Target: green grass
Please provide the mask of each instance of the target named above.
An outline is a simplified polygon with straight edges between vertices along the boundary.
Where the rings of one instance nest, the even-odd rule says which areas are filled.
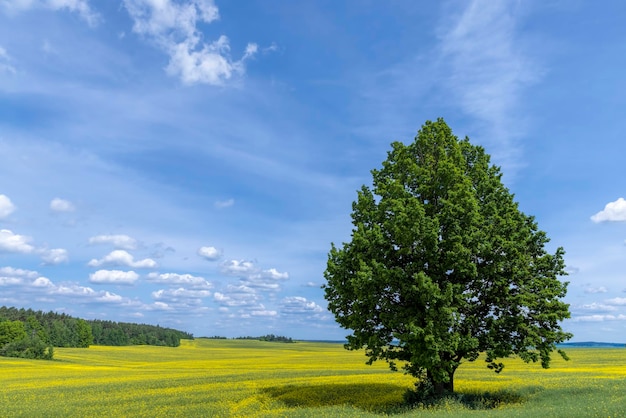
[[[455,377],[458,396],[442,400],[435,405],[411,408],[403,404],[403,395],[414,383],[410,377],[389,371],[384,363],[366,366],[363,353],[346,351],[338,344],[301,342],[289,344],[241,340],[209,340],[186,341],[178,348],[141,346],[123,347],[92,346],[88,349],[59,348],[55,352],[56,360],[50,361],[0,358],[0,417],[53,417],[126,416],[132,417],[181,416],[225,417],[230,416],[340,417],[393,415],[400,417],[432,416],[465,417],[626,417],[626,349],[567,349],[571,361],[567,362],[555,357],[552,368],[547,370],[514,359],[506,361],[505,371],[498,375],[487,369],[481,360],[461,365]]]

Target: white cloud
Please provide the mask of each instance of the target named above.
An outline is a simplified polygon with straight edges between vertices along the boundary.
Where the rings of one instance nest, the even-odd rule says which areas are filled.
[[[10,267],[2,267],[0,270],[0,276],[6,276],[32,279],[36,278],[40,275],[35,271],[28,270]]]
[[[133,268],[153,268],[157,267],[157,263],[152,259],[148,258],[135,261],[133,256],[125,250],[115,250],[110,253],[101,259],[93,259],[89,261],[88,266],[97,267],[104,265],[114,265],[125,266]]]
[[[17,269],[12,267],[2,267],[0,270],[0,286],[23,286],[22,289],[27,290],[30,288],[55,288],[54,284],[47,278],[39,275],[39,273],[35,271],[21,269]]]
[[[222,292],[214,292],[214,300],[222,306],[231,307],[254,307],[258,306],[259,297],[253,288],[243,285],[236,286],[230,285]]]
[[[99,15],[90,8],[88,0],[0,0],[0,6],[10,13],[13,13],[25,11],[33,9],[64,10],[77,13],[91,26],[95,26],[99,20]]]
[[[250,313],[251,316],[262,317],[274,317],[278,315],[278,312],[274,310],[265,309],[265,308],[266,307],[261,304],[256,308],[251,310]]]
[[[597,314],[595,315],[588,315],[578,316],[571,319],[575,322],[594,322],[617,321],[621,321],[626,320],[626,315],[621,314],[617,315],[613,315],[609,314],[607,315]]]
[[[132,285],[139,278],[138,274],[133,271],[107,270],[99,270],[89,275],[89,280],[91,283],[102,284],[109,284]]]
[[[617,298],[607,299],[605,302],[610,305],[617,305],[622,306],[626,305],[626,298],[615,297]]]
[[[223,263],[221,271],[223,274],[231,276],[239,277],[246,286],[274,291],[280,290],[280,286],[277,282],[281,280],[285,280],[289,278],[289,274],[286,272],[280,272],[274,268],[263,270],[259,269],[253,262],[242,260],[228,260]]]
[[[74,206],[70,201],[59,198],[54,198],[50,203],[50,209],[56,212],[70,212],[75,210]]]
[[[289,274],[286,272],[282,272],[282,273],[273,268],[267,270],[263,270],[260,276],[262,278],[266,278],[274,280],[285,280],[289,278]]]
[[[626,200],[620,196],[616,201],[607,203],[604,209],[591,217],[591,220],[596,223],[607,221],[626,221]]]
[[[197,254],[202,257],[213,262],[221,257],[221,251],[214,247],[210,246],[203,246],[198,249]]]
[[[54,286],[53,282],[47,278],[42,276],[36,279],[32,282],[32,286],[34,287],[41,288],[53,288]]]
[[[11,231],[7,229],[2,229],[0,232],[0,253],[4,252],[21,253],[27,254],[33,252],[35,248],[28,243],[32,240],[28,237],[16,234]]]
[[[593,302],[593,303],[580,306],[580,310],[581,309],[585,311],[608,312],[616,311],[618,309],[614,306]]]
[[[282,301],[282,305],[281,312],[287,314],[316,314],[324,312],[324,309],[313,301],[308,301],[306,298],[298,296],[294,296],[292,297],[285,297]]]
[[[123,297],[119,295],[105,291],[102,295],[95,298],[96,301],[108,303],[119,303],[124,301]]]
[[[133,238],[127,235],[121,234],[114,235],[100,235],[89,238],[89,244],[110,244],[120,249],[133,250],[137,248],[137,241]]]
[[[78,285],[76,284],[62,284],[55,288],[52,292],[54,294],[73,297],[72,296],[84,297],[93,296],[97,296],[97,292],[92,289],[93,288]]]
[[[181,288],[176,289],[162,289],[152,292],[152,298],[159,300],[167,300],[177,302],[182,300],[187,301],[190,299],[198,299],[205,298],[211,296],[211,292],[207,290],[197,290]]]
[[[221,209],[230,207],[234,205],[235,201],[233,198],[227,200],[221,201],[216,201],[214,205],[216,208]]]
[[[245,278],[252,274],[256,272],[256,268],[253,262],[249,261],[241,260],[227,260],[222,265],[222,273],[229,275],[234,276]]]
[[[222,34],[215,42],[208,43],[202,42],[202,33],[198,28],[198,24],[213,22],[219,18],[218,9],[212,0],[189,0],[182,2],[176,2],[172,0],[124,0],[124,5],[134,22],[133,31],[154,41],[170,58],[166,71],[169,75],[179,77],[184,84],[203,83],[213,85],[221,85],[235,74],[244,74],[244,62],[258,52],[256,44],[248,44],[242,58],[234,62],[230,56],[230,47],[228,38]]]
[[[59,263],[67,262],[69,258],[67,250],[59,248],[59,249],[42,250],[41,257],[45,264],[52,265],[61,264]]]
[[[211,283],[202,277],[197,276],[193,276],[189,274],[166,273],[160,274],[152,272],[147,275],[147,279],[152,282],[166,284],[172,286],[186,285],[198,289],[207,289],[212,287]]]
[[[9,198],[5,195],[4,194],[0,194],[0,219],[4,218],[8,216],[15,211],[16,208]],[[2,50],[0,47],[0,60],[2,57]],[[0,67],[1,69],[1,65],[0,63]]]
[[[584,290],[585,293],[590,294],[602,293],[606,293],[609,291],[603,286],[599,286],[601,287],[589,287]]]

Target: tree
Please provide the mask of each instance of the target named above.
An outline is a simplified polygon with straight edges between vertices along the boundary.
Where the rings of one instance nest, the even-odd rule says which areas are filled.
[[[380,170],[372,170],[374,188],[362,187],[352,207],[352,240],[339,248],[332,244],[325,273],[327,283],[323,286],[329,309],[342,327],[352,331],[345,348],[354,350],[364,348],[370,364],[379,359],[387,361],[393,371],[400,365],[406,372],[428,384],[439,394],[454,390],[454,373],[462,361],[475,361],[481,352],[486,353],[487,366],[499,373],[504,366],[498,359],[516,355],[527,362],[538,362],[546,369],[557,344],[572,337],[560,328],[560,321],[569,317],[569,306],[560,300],[566,293],[567,284],[558,279],[565,274],[562,247],[551,255],[544,249],[548,239],[544,232],[539,230],[534,218],[521,212],[511,193],[502,183],[500,169],[493,165],[482,147],[470,144],[469,139],[458,140],[442,118],[434,122],[426,121],[412,144],[394,143]]]

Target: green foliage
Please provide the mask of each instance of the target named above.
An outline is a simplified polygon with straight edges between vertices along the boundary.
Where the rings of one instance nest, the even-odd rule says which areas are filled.
[[[502,183],[500,169],[490,164],[490,158],[481,147],[472,145],[467,138],[459,140],[443,120],[426,122],[411,145],[394,142],[381,170],[372,170],[374,188],[362,187],[352,208],[352,240],[339,248],[331,245],[325,277],[328,282],[324,287],[329,309],[342,327],[351,330],[346,349],[365,349],[369,364],[380,359],[387,361],[393,371],[400,365],[408,373],[418,378],[425,374],[438,394],[453,390],[453,375],[463,360],[475,361],[480,352],[486,352],[488,366],[499,373],[504,366],[497,359],[515,355],[527,362],[538,362],[546,369],[557,344],[572,337],[561,330],[560,321],[569,317],[568,305],[562,302],[567,285],[557,278],[565,274],[562,247],[552,255],[543,248],[549,240],[532,217],[521,212],[511,193]]]
[[[27,335],[24,325],[21,321],[0,321],[0,347],[2,347],[6,344],[25,339]]]
[[[54,350],[52,346],[48,345],[38,337],[26,337],[6,344],[0,348],[0,356],[11,357],[16,357],[32,359],[44,359],[49,360],[53,358]]]

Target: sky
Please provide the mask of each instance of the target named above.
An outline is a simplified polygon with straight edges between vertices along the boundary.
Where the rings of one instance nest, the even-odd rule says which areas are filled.
[[[330,244],[350,241],[350,208],[361,185],[371,185],[371,170],[381,166],[393,141],[411,142],[425,121],[443,117],[457,135],[484,147],[504,173],[503,180],[525,213],[534,216],[549,238],[548,252],[564,246],[571,317],[562,324],[579,341],[626,342],[626,25],[626,3],[620,0],[598,3],[566,0],[494,1],[330,0],[0,0],[0,305],[56,311],[83,318],[158,324],[205,336],[283,335],[298,339],[342,340],[349,332],[339,328],[326,308],[322,284]]]

